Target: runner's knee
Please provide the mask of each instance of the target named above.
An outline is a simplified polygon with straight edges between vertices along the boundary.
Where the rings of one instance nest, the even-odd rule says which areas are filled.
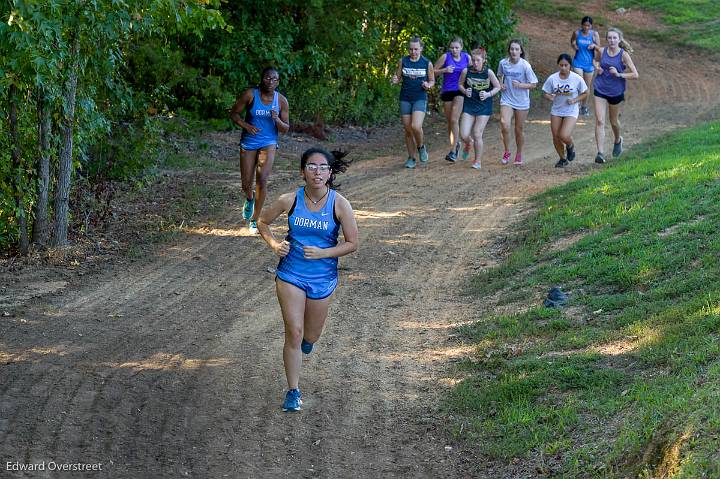
[[[301,327],[290,327],[286,325],[285,330],[285,343],[295,348],[299,348],[303,337],[303,332]]]

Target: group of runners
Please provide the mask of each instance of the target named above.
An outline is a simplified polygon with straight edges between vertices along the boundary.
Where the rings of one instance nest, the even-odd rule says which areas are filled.
[[[284,411],[299,411],[302,403],[299,381],[303,354],[310,354],[322,333],[338,277],[337,259],[358,249],[358,230],[351,204],[332,187],[336,175],[345,171],[349,165],[344,153],[312,148],[304,152],[300,160],[300,174],[304,184],[300,188],[282,195],[268,208],[263,209],[269,177],[275,157],[278,134],[289,131],[289,106],[287,98],[276,91],[280,77],[276,69],[269,67],[262,71],[260,84],[243,92],[231,110],[231,120],[242,128],[240,161],[242,190],[244,194],[243,216],[252,235],[258,233],[280,258],[276,271],[276,292],[285,328],[283,359],[288,387],[282,407]],[[445,159],[451,162],[467,158],[474,149],[473,168],[480,169],[483,152],[483,132],[493,111],[493,97],[500,93],[500,122],[504,152],[499,162],[506,165],[511,159],[511,127],[514,123],[515,148],[514,164],[523,165],[523,129],[530,107],[530,91],[538,86],[538,81],[520,40],[511,40],[496,72],[489,68],[486,49],[476,44],[469,53],[463,51],[463,41],[458,37],[451,39],[447,50],[434,64],[422,55],[423,41],[414,36],[408,43],[408,55],[401,58],[391,81],[400,85],[400,110],[408,156],[404,166],[411,169],[430,160],[424,140],[423,123],[427,108],[427,92],[434,87],[436,76],[443,76],[441,94],[451,148]],[[552,103],[551,116],[552,142],[560,158],[555,166],[564,167],[576,157],[572,134],[579,115],[589,116],[588,100],[590,86],[594,85],[595,135],[597,150],[595,162],[604,163],[605,120],[608,115],[614,136],[613,157],[621,156],[623,143],[619,114],[625,91],[625,80],[639,77],[630,55],[632,50],[620,30],[610,27],[605,35],[607,46],[603,47],[589,17],[583,17],[580,29],[573,32],[570,42],[576,54],[561,53],[557,59],[558,71],[549,76],[542,86],[543,96]],[[269,226],[284,213],[288,218],[288,233],[284,239],[276,238]],[[341,230],[345,241],[337,242]]]
[[[511,128],[514,124],[515,148],[514,165],[522,165],[524,141],[523,128],[530,109],[530,91],[538,86],[538,79],[528,61],[522,41],[515,38],[508,43],[507,56],[500,61],[496,72],[489,68],[486,49],[475,45],[469,53],[463,51],[463,40],[458,37],[451,39],[447,49],[434,64],[423,55],[423,42],[418,36],[408,41],[408,55],[401,58],[391,82],[401,84],[400,111],[408,154],[405,167],[411,169],[428,161],[427,149],[424,143],[423,122],[427,108],[428,91],[434,87],[437,76],[443,76],[440,96],[447,121],[448,138],[451,149],[444,159],[456,163],[462,145],[462,158],[467,159],[474,148],[473,168],[480,169],[483,150],[483,132],[493,111],[493,97],[499,93],[501,134],[504,150],[500,163],[509,164],[511,157]],[[592,18],[587,16],[582,19],[580,28],[572,33],[570,41],[575,55],[560,54],[557,60],[558,71],[547,78],[542,87],[543,96],[551,102],[551,126],[552,140],[559,157],[555,167],[566,167],[576,156],[572,133],[579,115],[589,116],[588,100],[590,87],[594,85],[596,155],[595,162],[604,163],[606,159],[604,148],[606,119],[609,115],[614,138],[613,157],[621,156],[623,141],[619,116],[627,79],[639,78],[631,57],[632,49],[619,29],[610,27],[605,35],[607,46],[601,46],[599,33],[593,30]]]

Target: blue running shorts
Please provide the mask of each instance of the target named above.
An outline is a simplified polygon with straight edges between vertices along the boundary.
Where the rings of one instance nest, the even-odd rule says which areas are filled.
[[[327,298],[333,293],[337,286],[337,277],[336,277],[330,281],[320,282],[315,281],[311,282],[297,277],[293,275],[278,270],[276,273],[276,278],[293,285],[304,291],[308,299],[318,300]]]

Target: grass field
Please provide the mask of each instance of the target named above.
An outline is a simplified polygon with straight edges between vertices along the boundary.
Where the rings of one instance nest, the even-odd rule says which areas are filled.
[[[712,123],[678,133],[651,144],[633,149],[624,159],[596,174],[536,196],[537,213],[529,219],[505,263],[472,279],[470,289],[473,295],[492,298],[487,311],[517,311],[521,313],[491,314],[460,330],[462,337],[476,345],[476,356],[459,367],[465,379],[457,385],[447,403],[458,419],[457,434],[477,444],[483,455],[500,460],[519,458],[535,461],[543,472],[554,477],[720,477],[720,223],[720,123]],[[555,285],[571,292],[568,306],[551,310],[541,305],[546,292]]]
[[[687,1],[665,0],[615,0],[608,2],[608,8],[615,10],[621,7],[627,9],[640,9],[653,13],[667,28],[657,29],[644,28],[629,22],[614,25],[623,29],[627,35],[652,38],[659,41],[702,48],[716,53],[720,48],[720,3],[716,0],[697,0]],[[593,13],[585,11],[577,2],[569,0],[525,0],[516,2],[515,8],[577,22],[584,16]],[[592,15],[596,25],[608,25],[612,23],[599,15]]]
[[[696,0],[688,1],[666,0],[629,0],[617,1],[611,3],[616,8],[620,6],[643,9],[657,14],[663,22],[670,27],[667,33],[668,37],[680,42],[702,48],[717,51],[720,46],[720,3],[716,0]]]

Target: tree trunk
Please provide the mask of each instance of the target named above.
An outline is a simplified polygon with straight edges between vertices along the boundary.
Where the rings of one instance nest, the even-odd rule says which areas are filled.
[[[50,160],[51,116],[49,105],[46,98],[46,93],[42,88],[38,92],[38,100],[37,104],[38,114],[38,128],[39,152],[37,164],[37,168],[39,176],[38,181],[38,194],[35,212],[35,217],[33,231],[33,242],[42,246],[46,246],[48,242],[48,204],[50,173],[49,174]]]
[[[57,186],[54,199],[54,213],[55,221],[53,231],[53,246],[62,246],[68,244],[69,202],[73,163],[73,140],[75,113],[76,98],[79,70],[80,40],[79,35],[75,33],[71,55],[70,71],[63,88],[63,98],[62,141],[59,157],[59,164]]]
[[[19,241],[20,253],[23,255],[27,255],[29,248],[29,243],[25,205],[24,196],[24,185],[23,170],[21,162],[21,153],[19,133],[17,118],[17,89],[15,85],[10,85],[8,94],[9,104],[9,126],[12,143],[11,157],[15,176],[16,212],[20,237]]]

